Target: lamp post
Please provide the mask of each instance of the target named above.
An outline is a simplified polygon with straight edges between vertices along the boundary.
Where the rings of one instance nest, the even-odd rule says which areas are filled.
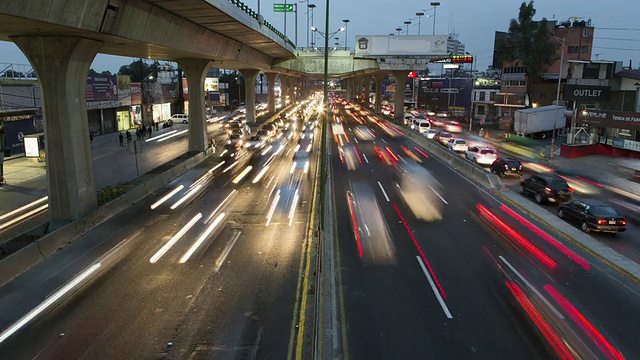
[[[440,2],[431,2],[430,4],[433,8],[434,6],[434,18],[433,27],[433,31],[432,35],[435,35],[436,19],[436,10],[437,6],[440,6]]]
[[[559,103],[560,90],[562,74],[563,63],[564,57],[565,39],[563,36],[562,40],[552,35],[554,39],[561,43],[561,52],[560,67],[558,77],[557,90],[556,99],[554,120],[550,152],[550,160],[552,160],[554,156],[555,148],[556,126],[558,113]]]
[[[348,23],[351,21],[348,19],[343,19],[342,22],[343,20],[345,31],[345,50],[348,50]]]
[[[309,47],[309,26],[310,28],[309,19],[309,0],[300,0],[297,2],[301,4],[306,2],[307,10],[305,13],[307,22],[306,25],[306,47]],[[297,11],[297,4],[296,6],[296,13]],[[296,28],[297,30],[297,26],[296,24]],[[298,46],[297,42],[296,45],[297,46]]]
[[[395,29],[397,33],[397,35],[400,35],[400,33],[402,30],[402,28],[398,27]]]
[[[421,17],[425,15],[424,12],[417,12],[416,15],[418,18],[418,35],[420,35],[421,23]]]
[[[306,6],[310,9],[308,11],[310,12],[311,24],[311,28],[314,28],[313,20],[314,16],[313,18],[314,11],[313,11],[316,7],[316,5],[314,4],[310,4]],[[315,32],[314,32],[311,39],[311,47],[314,47],[315,45]],[[309,28],[308,26],[307,33],[308,33]]]
[[[406,26],[406,35],[409,35],[408,30],[409,32],[409,25],[413,22],[409,21],[404,21],[404,23]]]
[[[475,63],[475,59],[472,54],[466,52],[467,55],[471,55],[472,57],[471,70],[471,78],[472,82],[471,95],[470,109],[469,116],[469,131],[472,131],[473,115],[473,111],[475,99],[474,89],[475,85],[474,72],[473,67]]]

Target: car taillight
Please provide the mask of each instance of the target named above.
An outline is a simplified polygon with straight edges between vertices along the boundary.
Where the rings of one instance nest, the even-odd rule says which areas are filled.
[[[569,187],[568,190],[570,192],[574,192],[574,189]]]
[[[547,187],[546,187],[543,189],[547,192],[551,192],[553,190],[551,188]]]
[[[602,224],[606,224],[607,221],[602,219],[598,219],[600,220],[597,220],[597,224],[602,225]]]
[[[519,165],[519,170],[522,170],[522,165]]]
[[[618,225],[626,225],[626,221],[624,220],[620,220],[619,222],[618,220]]]
[[[509,169],[509,167],[506,163],[504,166],[505,169]]]

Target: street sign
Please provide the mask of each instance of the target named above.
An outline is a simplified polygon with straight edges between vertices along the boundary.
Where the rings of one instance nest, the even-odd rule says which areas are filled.
[[[273,3],[273,11],[276,12],[294,12],[294,4],[275,3],[274,5]]]

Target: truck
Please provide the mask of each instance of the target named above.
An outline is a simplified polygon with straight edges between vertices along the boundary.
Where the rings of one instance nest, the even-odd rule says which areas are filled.
[[[555,121],[555,129],[563,129],[566,125],[565,113],[565,106],[558,106],[557,111],[555,105],[554,105],[540,107],[520,110],[515,111],[514,124],[514,132],[520,136],[528,136],[545,138],[553,133],[554,125],[554,119]]]

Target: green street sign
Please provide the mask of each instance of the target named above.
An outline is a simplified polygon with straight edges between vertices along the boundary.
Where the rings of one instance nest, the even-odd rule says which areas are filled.
[[[276,12],[294,12],[294,4],[275,3],[274,5],[273,3],[273,11]]]

